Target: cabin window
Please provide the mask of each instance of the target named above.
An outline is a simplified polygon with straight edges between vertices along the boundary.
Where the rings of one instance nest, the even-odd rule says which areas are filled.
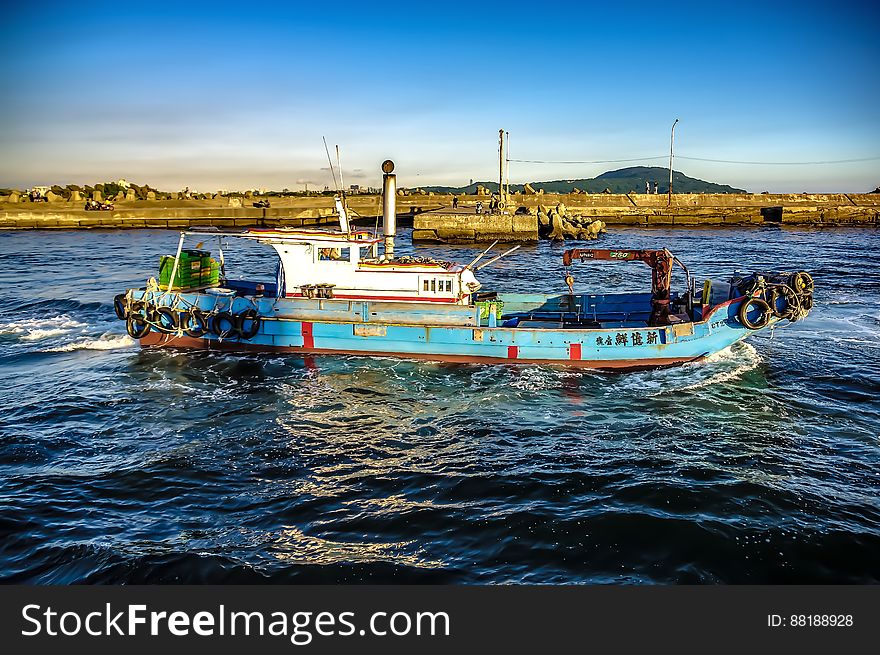
[[[448,292],[452,292],[452,282],[451,280],[447,280],[446,283],[446,291]]]
[[[436,279],[431,279],[431,292],[436,292]]]
[[[327,248],[318,248],[318,257],[319,261],[349,261],[350,257],[350,248],[335,248],[327,247]]]
[[[426,278],[423,283],[423,287],[425,292],[429,291],[429,282]]]

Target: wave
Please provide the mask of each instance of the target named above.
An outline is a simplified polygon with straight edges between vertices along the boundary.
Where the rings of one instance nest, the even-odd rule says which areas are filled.
[[[633,394],[648,397],[657,397],[671,392],[692,391],[730,382],[741,377],[761,364],[762,359],[756,348],[750,344],[740,342],[711,355],[701,361],[688,363],[678,367],[625,374],[604,390],[607,395],[614,396],[620,393]]]
[[[0,334],[10,334],[19,336],[22,341],[34,341],[70,333],[76,330],[82,330],[89,326],[85,323],[81,322],[65,314],[49,318],[37,319],[25,319],[3,323],[0,323]]]
[[[127,335],[122,335],[106,333],[95,339],[88,339],[67,344],[53,348],[44,349],[44,352],[68,352],[80,350],[112,350],[132,347],[136,344],[135,340]]]
[[[748,343],[744,343],[735,352],[732,346],[725,349],[706,358],[702,364],[705,368],[706,364],[716,364],[726,367],[733,367],[725,370],[715,372],[705,379],[678,388],[677,391],[688,391],[731,381],[741,377],[761,364],[762,359],[755,347]]]
[[[508,385],[521,391],[536,392],[563,387],[565,378],[582,378],[581,373],[576,371],[567,371],[546,367],[529,367],[524,369],[512,369],[508,371],[509,375]]]

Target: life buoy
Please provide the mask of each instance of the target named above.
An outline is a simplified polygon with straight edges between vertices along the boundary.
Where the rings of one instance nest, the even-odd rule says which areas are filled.
[[[126,308],[125,304],[126,294],[119,294],[114,297],[113,302],[114,311],[116,315],[119,320],[126,320]]]
[[[497,207],[499,211],[503,211],[505,209],[506,205],[504,201],[500,201],[497,203]]]
[[[199,308],[194,308],[190,310],[182,313],[180,317],[180,325],[184,333],[188,336],[195,338],[201,338],[208,330],[208,322],[203,312]]]
[[[151,329],[150,325],[143,316],[135,314],[130,314],[126,320],[126,331],[133,339],[141,339],[149,333]]]
[[[248,340],[253,338],[259,331],[261,319],[257,309],[249,308],[240,313],[236,317],[236,329],[241,338]],[[246,322],[250,322],[250,327],[245,329]]]
[[[210,319],[210,331],[219,338],[224,339],[236,336],[237,332],[236,318],[232,313],[223,311],[216,314]]]
[[[745,327],[751,330],[757,330],[766,327],[770,320],[773,312],[767,302],[760,298],[756,297],[751,297],[742,302],[738,315],[738,319]],[[753,307],[760,310],[760,314],[756,321],[751,321],[748,316],[749,312]]]
[[[180,328],[181,320],[180,314],[170,307],[165,306],[161,306],[154,309],[154,322],[158,330],[162,332],[169,333],[177,332]]]

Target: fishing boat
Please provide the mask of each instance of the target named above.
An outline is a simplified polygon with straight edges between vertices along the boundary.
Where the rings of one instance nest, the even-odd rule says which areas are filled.
[[[568,290],[555,293],[511,293],[483,287],[476,277],[480,269],[515,251],[515,247],[482,263],[489,248],[467,264],[394,254],[396,181],[391,161],[383,163],[383,234],[351,228],[343,199],[336,198],[340,228],[323,230],[288,229],[194,230],[181,232],[176,254],[162,259],[159,281],[153,278],[142,288],[128,290],[114,297],[114,309],[130,335],[147,348],[171,347],[231,351],[262,351],[312,355],[351,355],[411,358],[451,362],[553,364],[600,369],[631,370],[672,366],[703,359],[763,329],[804,318],[812,307],[813,281],[808,272],[734,272],[724,280],[706,280],[699,286],[681,261],[666,249],[570,249],[563,252],[561,278]],[[646,264],[652,271],[651,289],[642,293],[575,293],[574,263]],[[276,279],[250,280],[232,279],[226,275],[222,243],[236,238],[272,247],[278,256]],[[218,259],[202,248],[184,249],[187,237],[204,242],[216,236],[219,240]],[[671,284],[673,266],[681,266],[687,280],[684,290],[672,291]]]

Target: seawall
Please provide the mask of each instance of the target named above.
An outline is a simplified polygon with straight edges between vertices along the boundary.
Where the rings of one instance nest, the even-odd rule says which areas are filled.
[[[487,197],[459,196],[459,211],[451,210],[452,195],[418,194],[397,197],[398,215],[413,217],[414,237],[438,241],[507,239],[529,241],[537,238],[537,213],[539,205],[550,208],[562,202],[569,214],[600,219],[610,226],[695,225],[738,225],[774,222],[785,224],[826,226],[853,225],[873,227],[880,225],[880,194],[675,194],[669,206],[666,196],[645,194],[512,194],[510,209],[526,213],[479,217],[474,211],[477,200],[488,206]],[[61,202],[43,203],[0,203],[0,229],[156,228],[286,226],[294,227],[336,224],[332,197],[308,197],[269,198],[272,207],[265,209],[230,206],[226,199],[196,200],[125,201],[116,203],[113,211],[85,211],[82,203]],[[372,222],[381,211],[381,199],[377,196],[351,196],[349,204],[355,215]]]

